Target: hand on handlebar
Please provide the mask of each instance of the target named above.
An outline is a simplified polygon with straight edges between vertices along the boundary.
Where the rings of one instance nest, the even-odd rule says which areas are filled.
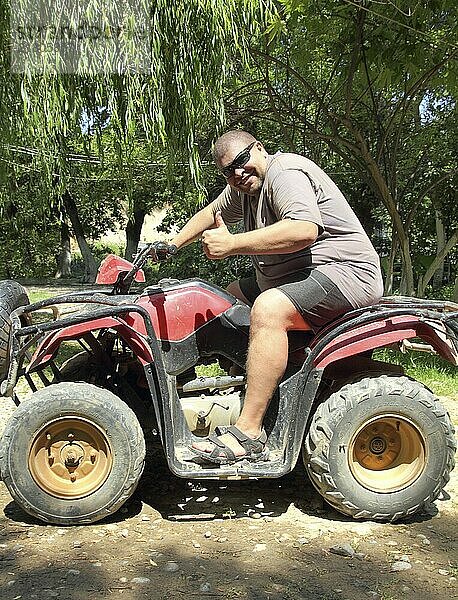
[[[149,258],[155,262],[161,262],[169,259],[172,255],[176,254],[178,250],[176,246],[162,241],[155,241],[157,242],[148,243],[140,242],[137,248],[137,252],[134,256],[134,264],[143,265]]]
[[[149,254],[152,259],[160,262],[167,260],[172,256],[176,254],[178,249],[175,245],[160,241],[150,244]]]

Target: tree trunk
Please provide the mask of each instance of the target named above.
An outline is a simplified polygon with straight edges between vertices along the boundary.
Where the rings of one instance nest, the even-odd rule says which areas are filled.
[[[445,256],[453,249],[458,242],[458,229],[456,229],[453,234],[449,239],[439,254],[435,258],[423,277],[419,279],[418,290],[418,296],[423,296],[427,285],[433,276],[439,264],[444,261]],[[455,293],[456,291],[456,285],[455,287]]]
[[[370,153],[365,143],[360,139],[359,145],[361,152],[361,156],[365,163],[365,166],[371,178],[371,186],[375,193],[381,200],[389,213],[391,220],[393,235],[396,234],[397,242],[401,251],[402,265],[402,279],[403,287],[402,292],[407,295],[413,295],[414,291],[414,278],[412,261],[410,251],[410,242],[408,232],[405,228],[393,197],[388,187],[386,180],[380,170],[379,166]]]
[[[140,208],[136,208],[132,213],[127,223],[125,231],[126,235],[126,243],[125,258],[130,261],[132,261],[132,256],[136,253],[146,213],[144,209]]]
[[[86,240],[81,222],[79,218],[77,207],[73,198],[69,192],[65,191],[62,198],[66,211],[72,225],[73,231],[77,241],[82,256],[84,268],[83,283],[92,283],[95,281],[98,266],[93,256],[90,248]]]
[[[453,301],[458,303],[458,273],[455,280],[455,282],[454,291],[452,299]]]
[[[387,264],[385,276],[384,293],[387,296],[392,295],[394,286],[394,264],[398,245],[392,232],[392,240],[391,244],[390,253],[387,259]]]
[[[436,210],[435,212],[436,234],[436,257],[441,253],[446,243],[445,232],[444,226],[440,212]],[[433,277],[433,281],[432,285],[434,290],[438,290],[442,286],[443,282],[444,272],[444,260],[439,262],[439,266],[436,270]]]
[[[58,265],[57,267],[57,271],[55,275],[55,279],[70,277],[71,275],[71,262],[70,233],[69,228],[64,218],[62,218],[61,227],[61,250],[57,258]]]

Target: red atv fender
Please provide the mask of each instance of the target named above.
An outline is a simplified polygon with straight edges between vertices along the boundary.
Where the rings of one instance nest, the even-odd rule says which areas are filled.
[[[375,349],[419,338],[443,358],[458,366],[458,352],[447,336],[444,323],[434,320],[428,321],[424,317],[413,314],[390,315],[379,318],[374,314],[370,322],[358,324],[352,312],[348,317],[340,320],[343,331],[339,333],[335,323],[331,327],[323,329],[313,340],[310,347],[312,359],[309,368],[323,370],[332,363]],[[155,293],[140,296],[135,303],[146,310],[150,316],[156,336],[161,341],[179,342],[194,333],[199,328],[226,311],[231,305],[227,298],[221,297],[209,288],[203,287],[197,282],[184,283],[166,292],[157,288]],[[52,359],[62,342],[83,337],[87,333],[106,328],[115,329],[144,365],[154,361],[153,351],[145,339],[146,330],[144,321],[140,313],[127,313],[121,318],[106,317],[102,319],[90,320],[90,314],[84,323],[63,328],[45,336],[37,348],[28,367],[28,371],[43,365]]]
[[[121,273],[127,273],[132,269],[134,265],[128,261],[116,255],[110,254],[102,261],[99,267],[96,279],[96,284],[103,284],[107,285],[116,283]],[[146,281],[144,271],[139,269],[134,276],[134,280],[139,283],[143,283]]]
[[[441,357],[455,365],[458,365],[458,353],[446,333],[445,325],[441,322],[435,321],[429,321],[415,315],[405,314],[390,316],[354,327],[349,330],[337,335],[320,348],[320,342],[326,338],[330,330],[326,328],[315,339],[312,344],[311,349],[316,351],[313,361],[313,368],[323,369],[333,362],[374,349],[391,345],[415,338],[419,338],[425,343],[431,346]]]

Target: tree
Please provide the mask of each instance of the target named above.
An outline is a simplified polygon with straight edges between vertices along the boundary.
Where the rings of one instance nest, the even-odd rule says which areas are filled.
[[[15,185],[12,187],[8,203],[4,203],[0,212],[0,278],[14,279],[23,276],[29,277],[52,276],[56,268],[55,251],[58,246],[59,232],[59,224],[55,214],[48,211],[42,210],[42,204],[36,201],[37,197],[42,191],[40,185],[40,179],[33,173],[27,173],[16,179],[12,176],[11,169],[5,169],[5,173]]]
[[[89,130],[96,134],[100,154],[104,147],[103,129],[108,117],[114,136],[120,167],[131,165],[133,137],[143,137],[145,144],[161,145],[169,162],[173,163],[176,156],[185,157],[195,175],[199,160],[195,134],[204,118],[208,121],[211,114],[213,132],[222,124],[222,103],[224,84],[230,72],[230,58],[233,52],[244,54],[247,36],[259,30],[262,25],[266,3],[253,0],[219,0],[209,3],[197,0],[168,3],[139,0],[134,11],[122,3],[112,7],[114,14],[105,14],[107,6],[95,0],[89,3],[84,18],[102,23],[111,30],[119,21],[128,32],[118,40],[118,46],[99,47],[95,40],[92,54],[80,46],[73,48],[75,56],[68,58],[59,47],[63,34],[81,29],[82,14],[66,13],[63,5],[51,6],[47,27],[38,27],[29,14],[29,0],[16,0],[9,24],[7,2],[0,0],[0,14],[4,17],[0,22],[0,88],[3,102],[0,117],[4,142],[21,141],[21,146],[28,144],[37,151],[36,160],[50,176],[52,170],[70,160],[76,144],[87,150],[85,135]],[[134,45],[137,30],[144,30],[147,56]],[[108,52],[103,62],[98,61],[97,50]],[[31,33],[23,40],[24,24],[29,24]],[[50,165],[47,159],[51,155],[57,157],[57,163]],[[11,42],[19,57],[9,54]],[[61,174],[64,187],[66,173],[64,168]],[[49,51],[36,50],[38,43]],[[2,152],[8,154],[8,147],[2,144]]]
[[[415,216],[416,197],[422,200],[430,196],[436,186],[453,176],[457,167],[440,160],[435,175],[424,179],[420,176],[430,161],[441,155],[432,134],[426,147],[421,145],[429,130],[437,129],[437,122],[422,121],[422,105],[428,97],[443,99],[445,120],[455,107],[457,45],[454,36],[454,3],[447,1],[419,2],[409,9],[410,3],[360,1],[282,0],[283,14],[273,23],[263,45],[252,46],[253,65],[251,83],[240,82],[239,89],[230,96],[230,111],[241,119],[261,120],[280,125],[287,148],[308,152],[314,143],[324,144],[367,183],[377,201],[385,207],[391,222],[393,241],[387,280],[390,292],[392,268],[399,248],[402,261],[402,293],[413,294],[415,285],[409,228]]]
[[[246,43],[251,35],[262,29],[265,18],[269,15],[269,0],[216,0],[210,3],[199,0],[171,2],[102,3],[98,0],[90,0],[86,3],[48,3],[43,26],[29,0],[15,0],[10,13],[6,0],[0,0],[0,125],[2,133],[0,148],[0,163],[12,166],[16,179],[26,170],[39,174],[42,187],[48,189],[37,198],[47,210],[72,217],[84,255],[91,262],[89,249],[77,224],[76,212],[82,208],[74,191],[75,163],[85,161],[93,167],[98,160],[103,170],[104,155],[108,153],[133,210],[129,212],[129,253],[137,235],[141,213],[148,208],[135,196],[131,175],[135,171],[139,144],[150,161],[159,159],[169,167],[176,162],[187,163],[187,176],[199,180],[199,150],[196,135],[203,121],[213,137],[223,122],[223,89],[231,70],[231,56],[235,53],[240,56],[246,55]],[[15,178],[3,180],[0,190],[0,204],[8,205]],[[95,39],[86,32],[91,31],[97,30]],[[93,265],[88,265],[88,272],[93,273]]]

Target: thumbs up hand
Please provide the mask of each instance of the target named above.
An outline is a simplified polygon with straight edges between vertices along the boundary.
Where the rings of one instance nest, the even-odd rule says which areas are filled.
[[[218,211],[215,216],[215,224],[216,228],[225,227],[227,228],[222,217],[222,215],[220,211]]]
[[[211,259],[222,259],[234,253],[234,237],[227,228],[222,217],[221,212],[218,211],[215,216],[215,224],[214,228],[203,231],[202,238],[203,248],[207,257]]]

